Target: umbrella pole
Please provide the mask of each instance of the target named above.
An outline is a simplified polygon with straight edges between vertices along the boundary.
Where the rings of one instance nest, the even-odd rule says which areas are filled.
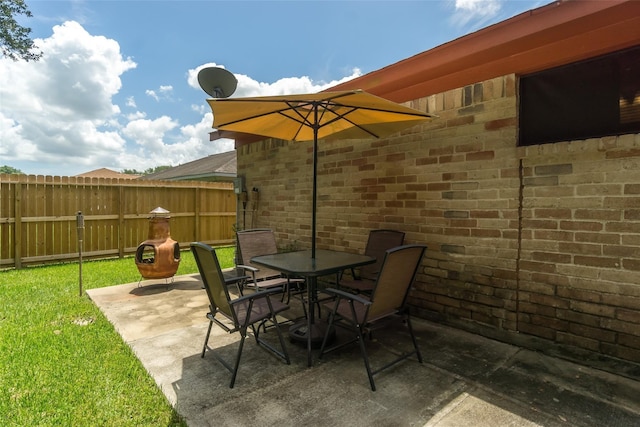
[[[318,105],[314,103],[314,125],[313,162],[313,177],[312,200],[312,244],[311,242],[312,250],[312,259],[316,259],[316,219],[317,197],[317,166],[318,144]]]

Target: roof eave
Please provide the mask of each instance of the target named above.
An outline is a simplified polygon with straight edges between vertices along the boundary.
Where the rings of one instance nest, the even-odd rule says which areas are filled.
[[[573,0],[554,3],[532,10],[365,75],[333,87],[328,90],[341,90],[358,88],[396,102],[404,102],[507,74],[525,74],[581,60],[633,46],[640,42],[640,1],[612,0],[599,2]]]
[[[329,91],[361,89],[378,96],[401,103],[421,98],[508,74],[522,75],[591,58],[640,44],[640,1],[627,0],[588,1],[565,0],[555,2],[526,12],[360,77],[327,89]],[[210,139],[229,138],[236,140],[236,148],[265,138],[260,136],[227,132],[211,132]]]

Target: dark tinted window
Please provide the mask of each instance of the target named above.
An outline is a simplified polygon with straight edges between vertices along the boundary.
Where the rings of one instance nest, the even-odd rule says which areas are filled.
[[[520,82],[519,142],[521,146],[621,134],[640,132],[640,46],[635,48],[521,77]]]

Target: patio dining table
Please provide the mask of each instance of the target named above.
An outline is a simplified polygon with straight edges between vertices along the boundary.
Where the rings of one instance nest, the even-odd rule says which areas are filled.
[[[374,263],[376,259],[369,256],[338,251],[328,250],[316,250],[316,257],[312,258],[310,249],[302,251],[288,252],[252,257],[251,262],[279,271],[288,275],[305,278],[307,285],[307,293],[308,313],[306,321],[295,324],[290,328],[290,336],[295,340],[305,340],[307,345],[308,366],[312,366],[312,343],[323,339],[327,324],[316,321],[314,309],[317,298],[317,287],[318,277],[332,275],[344,270]]]

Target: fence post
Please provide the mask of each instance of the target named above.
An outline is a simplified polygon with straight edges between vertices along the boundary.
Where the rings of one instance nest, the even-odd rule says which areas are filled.
[[[17,270],[22,268],[22,204],[22,179],[18,179],[15,185],[14,216],[15,219],[14,224],[14,265]]]
[[[123,198],[124,190],[124,186],[121,184],[119,184],[118,201],[119,205],[118,234],[118,246],[119,258],[123,258],[125,251],[125,225],[124,202]]]
[[[78,251],[79,255],[79,296],[82,296],[83,281],[82,266],[82,254],[83,244],[84,222],[84,218],[82,212],[78,211],[76,216],[77,224]]]
[[[194,241],[199,241],[200,237],[200,186],[197,186],[194,191],[195,195],[194,214],[195,212],[194,225]]]

